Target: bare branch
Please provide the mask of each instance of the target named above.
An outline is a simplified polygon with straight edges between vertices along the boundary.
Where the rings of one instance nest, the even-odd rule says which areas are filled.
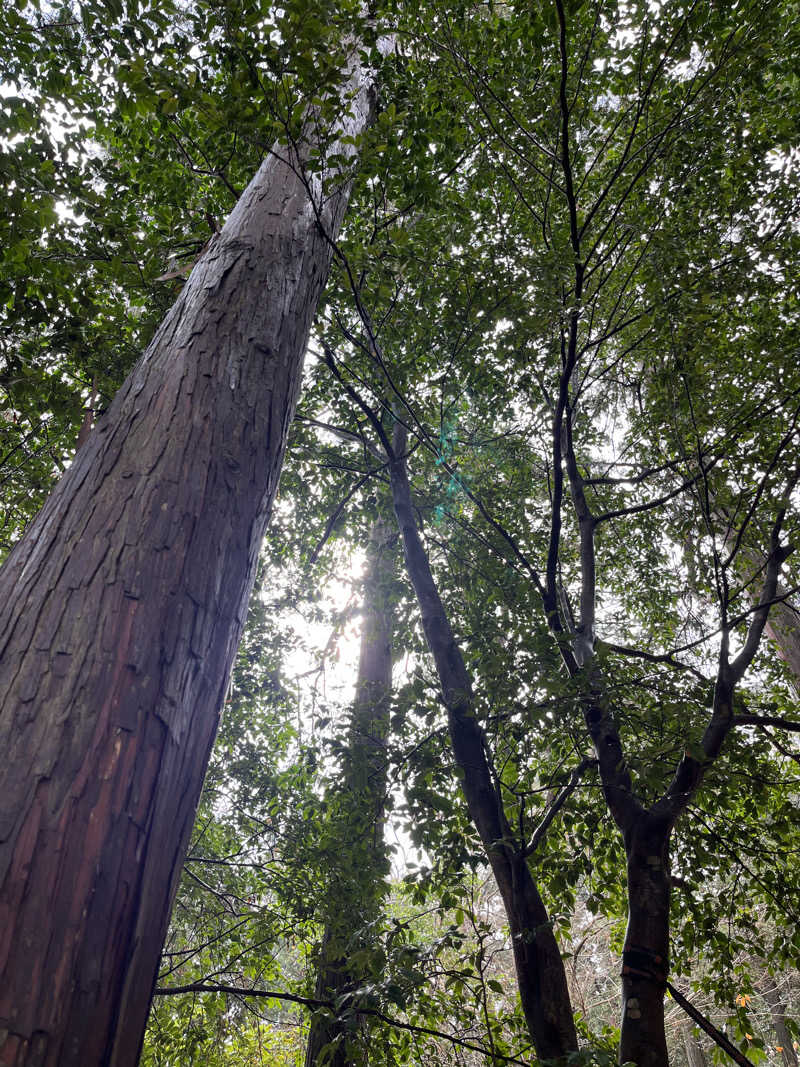
[[[739,714],[734,716],[733,721],[733,726],[742,725],[751,725],[759,727],[771,727],[793,732],[800,732],[800,721],[789,720],[779,716],[765,716],[754,714]]]

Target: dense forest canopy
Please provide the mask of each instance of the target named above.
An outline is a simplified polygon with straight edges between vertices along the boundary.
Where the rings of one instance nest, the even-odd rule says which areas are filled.
[[[2,554],[17,545],[61,473],[76,468],[119,412],[111,400],[175,301],[192,302],[229,231],[221,228],[266,158],[289,168],[316,215],[309,222],[322,258],[292,271],[331,269],[312,329],[281,482],[160,965],[143,1064],[526,1064],[538,1059],[702,1066],[705,1057],[797,1066],[800,930],[797,565],[800,389],[797,267],[800,150],[799,11],[790,0],[381,4],[240,0],[19,4],[0,12],[0,167],[6,191],[0,276]],[[267,274],[250,298],[268,310],[280,283]],[[175,403],[173,422],[201,426],[213,416]],[[218,341],[221,361],[247,341],[233,328]],[[353,700],[338,701],[330,683],[347,675]],[[361,655],[341,636],[360,619]]]

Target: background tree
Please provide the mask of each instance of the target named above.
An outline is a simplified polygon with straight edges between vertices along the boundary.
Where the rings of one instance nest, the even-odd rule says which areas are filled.
[[[506,129],[525,139],[561,174],[558,185],[545,173],[541,193],[515,173],[513,191],[544,230],[542,255],[553,256],[553,274],[543,274],[532,301],[541,301],[540,367],[536,374],[552,419],[548,453],[538,461],[550,473],[549,529],[539,526],[544,557],[538,566],[529,566],[530,552],[542,549],[509,533],[489,512],[491,543],[510,561],[527,566],[573,685],[565,697],[581,710],[595,748],[607,802],[624,836],[628,865],[629,932],[625,951],[625,1003],[631,1003],[623,1020],[622,1059],[664,1061],[663,982],[669,952],[669,864],[666,846],[678,818],[734,728],[733,690],[754,658],[786,550],[780,541],[785,505],[770,506],[772,495],[788,501],[794,486],[790,455],[796,437],[793,383],[768,401],[754,374],[752,343],[762,328],[748,316],[758,306],[759,281],[750,282],[747,320],[737,322],[742,304],[726,306],[727,289],[719,292],[724,313],[711,325],[703,307],[713,299],[704,281],[711,269],[728,282],[747,283],[748,258],[764,255],[765,238],[785,256],[794,239],[782,226],[768,234],[753,230],[743,204],[781,219],[789,187],[771,176],[769,124],[736,171],[723,158],[729,142],[719,139],[721,154],[697,167],[697,181],[720,192],[720,216],[704,214],[704,229],[690,225],[682,211],[658,219],[650,213],[655,188],[666,189],[676,173],[685,175],[686,122],[705,130],[700,117],[714,100],[713,125],[735,120],[725,106],[718,106],[717,80],[738,77],[748,85],[741,26],[699,26],[692,11],[665,11],[656,31],[645,21],[631,40],[614,41],[600,15],[576,28],[558,6],[551,66],[533,67],[535,86],[552,88],[559,109],[538,126],[514,114],[514,99],[534,99],[532,88],[509,90],[507,71],[502,84],[487,81],[493,65],[478,42],[480,62],[453,32],[450,51],[463,70],[477,72],[475,94],[490,112],[487,137],[504,121],[497,154],[510,142]],[[729,658],[728,637],[723,637],[714,710],[705,732],[697,729],[705,717],[681,678],[691,677],[691,664],[673,663],[673,694],[684,707],[695,705],[697,740],[675,727],[670,749],[655,748],[626,709],[643,700],[637,686],[620,705],[601,680],[609,671],[615,693],[625,693],[625,669],[610,668],[606,653],[635,655],[642,634],[630,623],[638,608],[612,578],[613,592],[630,604],[630,616],[616,618],[632,637],[624,648],[611,641],[601,660],[595,649],[601,525],[637,518],[648,542],[666,549],[671,539],[668,505],[676,498],[688,498],[711,538],[705,573],[721,606],[721,632],[748,625],[750,605],[730,609],[740,595],[726,576],[731,560],[718,555],[708,506],[712,496],[733,492],[739,516],[737,543],[759,509],[759,520],[772,538],[771,558],[756,610],[739,655]],[[429,396],[417,379],[408,392],[408,371],[414,358],[407,337],[393,352],[388,340],[385,314],[368,303],[381,293],[361,286],[353,295],[361,306],[357,323],[343,330],[351,345],[344,367],[355,358],[372,361],[372,371],[353,371],[355,381],[383,374],[384,389],[371,409],[371,420],[379,437],[381,408],[406,421],[480,515],[486,520],[481,491],[469,481],[463,457],[446,454],[438,435],[418,412],[431,409]],[[646,390],[642,370],[657,338],[676,337],[673,308],[679,308],[695,330],[693,338],[684,327],[680,354],[669,372],[683,382],[688,401],[679,400],[672,391],[670,413],[652,461],[645,442],[660,414],[659,394]],[[628,83],[626,105],[610,115],[601,96],[580,111],[582,79],[591,64],[604,70],[603,46],[619,47],[639,79]],[[697,383],[686,377],[684,357],[701,336],[730,362],[714,384],[714,419],[720,418],[727,436],[717,435],[695,412]],[[638,458],[626,475],[623,460],[619,485],[643,488],[657,474],[667,479],[668,491],[650,498],[614,499],[613,475],[592,476],[597,468],[610,470],[606,457],[629,452]],[[726,384],[750,360],[753,407],[742,406]],[[673,290],[664,279],[676,265],[659,254],[681,240],[688,258]],[[704,258],[693,259],[709,237],[725,254],[732,235],[745,246],[732,256],[706,251]],[[676,602],[674,590],[655,601],[649,589],[648,622]],[[680,767],[671,786],[661,766],[669,750]],[[624,752],[640,747],[635,759],[639,787],[626,767]],[[626,77],[626,59],[607,63],[611,78]],[[743,484],[756,485],[756,503],[746,509]],[[660,271],[660,293],[657,300],[650,285],[653,263]],[[654,564],[674,581],[675,570],[657,553]],[[688,300],[679,299],[688,270],[695,281]],[[594,159],[584,146],[598,141],[597,129],[607,129]],[[702,647],[715,629],[703,622],[696,644]],[[644,574],[644,556],[627,558],[635,573]],[[468,692],[464,674],[444,691]],[[778,332],[793,331],[793,318],[773,323]],[[637,419],[626,393],[645,402]],[[421,598],[426,627],[431,622],[430,598]],[[660,661],[669,665],[674,653],[664,646]],[[402,298],[394,302],[392,316],[403,316]],[[765,441],[765,416],[776,433]],[[718,479],[718,466],[738,473]],[[736,751],[743,762],[749,738]],[[627,583],[635,598],[642,583]]]
[[[306,1052],[306,1064],[328,1063],[333,1067],[356,1063],[359,984],[381,970],[380,953],[374,931],[381,918],[381,901],[385,897],[388,868],[384,839],[392,681],[393,528],[379,518],[372,525],[365,569],[359,665],[347,744],[341,755],[342,779],[340,787],[329,790],[329,848],[339,855],[333,868],[323,908],[324,928],[318,954],[315,996],[321,1000],[334,1000],[339,1008],[347,1007],[353,1016],[347,1029],[339,1017],[320,1013],[312,1017]]]

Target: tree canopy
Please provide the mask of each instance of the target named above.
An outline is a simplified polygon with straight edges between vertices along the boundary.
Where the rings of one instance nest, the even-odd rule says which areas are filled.
[[[535,1055],[659,1065],[707,1053],[794,1065],[800,963],[797,674],[776,619],[795,602],[799,400],[797,255],[800,19],[791,0],[722,4],[610,2],[379,4],[199,0],[14,6],[0,13],[0,168],[7,194],[0,276],[2,551],[12,548],[84,440],[266,155],[286,153],[309,190],[328,166],[343,166],[353,189],[315,325],[275,513],[168,935],[143,1058],[145,1064],[301,1063],[311,1014],[342,1023],[319,1065],[343,1048],[354,1063],[531,1063]],[[378,773],[357,744],[344,704],[319,688],[365,586],[358,577],[375,519],[395,513],[405,556],[381,581],[393,635],[395,684],[381,770],[387,793],[368,817],[396,841],[392,874],[366,863],[353,783]],[[331,148],[344,52],[354,39],[377,78],[372,125]],[[353,964],[344,993],[316,982],[324,932]],[[332,606],[335,581],[353,583],[350,607]],[[338,911],[356,926],[331,935]],[[297,153],[313,124],[316,149]]]

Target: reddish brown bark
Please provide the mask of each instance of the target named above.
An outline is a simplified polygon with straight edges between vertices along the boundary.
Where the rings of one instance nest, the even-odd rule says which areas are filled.
[[[201,259],[151,344],[0,574],[0,1056],[2,1067],[123,1067],[137,1062],[162,939],[241,627],[296,400],[308,331],[330,265],[331,247],[345,208],[349,188],[332,174],[314,209],[297,169],[271,155],[248,187],[224,228]],[[366,79],[355,71],[357,94],[339,131],[353,135],[363,128],[370,108]]]

